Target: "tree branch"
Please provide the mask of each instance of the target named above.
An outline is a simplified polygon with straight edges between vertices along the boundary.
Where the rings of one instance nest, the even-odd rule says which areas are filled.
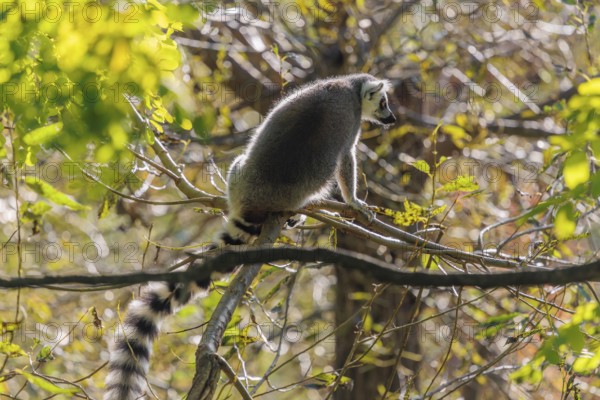
[[[547,137],[564,134],[566,130],[552,123],[547,123],[544,121],[534,121],[503,118],[499,118],[494,121],[486,123],[485,128],[496,131],[499,133],[514,135],[525,137]],[[440,121],[450,125],[456,123],[450,118],[443,118],[419,113],[402,106],[397,106],[400,115],[409,121],[421,126],[436,127]]]
[[[341,250],[290,248],[286,247],[278,248],[264,247],[244,250],[227,251],[203,261],[199,266],[181,272],[142,273],[102,276],[75,275],[30,277],[0,279],[0,288],[11,289],[26,287],[42,287],[46,285],[69,284],[104,285],[110,284],[129,285],[155,281],[179,282],[209,278],[212,272],[226,272],[241,264],[259,264],[287,260],[306,262],[319,262],[327,264],[336,264],[351,270],[357,270],[382,282],[409,286],[422,287],[475,286],[482,288],[490,288],[519,285],[526,286],[550,284],[555,285],[562,285],[570,283],[600,281],[600,260],[581,265],[547,270],[540,270],[533,268],[523,268],[517,272],[469,274],[458,273],[444,275],[440,273],[414,272],[401,271],[396,266],[362,254]],[[252,265],[241,269],[231,285],[238,284]],[[214,316],[219,316],[215,310]]]
[[[144,117],[136,107],[131,98],[126,96],[126,98],[139,121],[149,127],[155,135],[155,139],[151,146],[162,163],[165,169],[169,171],[169,175],[178,189],[189,198],[192,199],[198,198],[206,196],[208,200],[202,202],[205,204],[215,206],[215,205],[209,203],[219,203],[218,198],[195,187],[187,178],[179,165],[177,165],[160,140],[154,127],[149,123],[148,119]],[[216,198],[211,202],[209,199]]]
[[[217,352],[225,330],[242,298],[263,265],[262,261],[258,261],[242,267],[236,275],[216,307],[208,323],[196,352],[196,371],[187,399],[191,400],[212,399],[217,383],[221,367],[218,358]],[[258,239],[258,244],[274,243],[277,238],[285,220],[283,216],[272,215],[263,226],[262,232]],[[230,268],[241,264],[238,259],[234,264],[230,264]]]

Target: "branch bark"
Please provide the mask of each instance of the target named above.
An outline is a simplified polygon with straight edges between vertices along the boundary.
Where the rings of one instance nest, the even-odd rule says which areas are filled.
[[[358,253],[340,250],[291,248],[287,247],[276,248],[267,247],[227,251],[203,261],[198,267],[179,272],[143,273],[103,276],[74,275],[30,277],[0,279],[0,288],[11,289],[63,284],[84,284],[92,286],[103,285],[130,285],[154,281],[180,282],[208,278],[212,272],[226,272],[241,264],[258,264],[286,260],[340,265],[341,267],[359,271],[385,283],[421,287],[475,286],[482,288],[490,288],[519,285],[526,286],[550,284],[559,285],[581,282],[592,282],[600,281],[600,260],[585,264],[569,267],[550,269],[523,268],[516,272],[466,274],[458,273],[444,275],[439,273],[415,272],[400,271],[397,266],[385,263],[377,259]],[[251,265],[241,269],[232,284],[243,278],[253,270]],[[218,311],[213,314],[218,316]]]
[[[196,352],[196,371],[187,399],[192,400],[203,400],[212,398],[217,384],[221,367],[217,353],[224,332],[235,310],[263,264],[262,262],[257,262],[242,267],[232,281],[226,292],[222,297],[214,311],[206,328]],[[263,227],[263,231],[258,239],[258,244],[274,243],[277,238],[285,220],[283,216],[273,216],[268,219]]]

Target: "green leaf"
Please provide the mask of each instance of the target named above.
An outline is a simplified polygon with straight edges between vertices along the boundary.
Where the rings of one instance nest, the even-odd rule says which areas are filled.
[[[580,374],[589,374],[593,372],[600,364],[600,355],[596,354],[595,356],[591,357],[580,357],[575,360],[573,364],[573,372]]]
[[[579,325],[585,322],[591,322],[596,326],[600,321],[600,305],[595,302],[590,302],[577,307],[576,312],[571,321],[571,323]]]
[[[519,369],[509,375],[511,380],[513,380],[518,383],[522,383],[526,382],[532,384],[538,384],[542,381],[543,375],[543,371],[538,364],[542,363],[534,362],[536,363],[529,363],[524,365]]]
[[[584,95],[600,95],[600,78],[596,78],[581,84],[578,88],[578,90],[579,94]]]
[[[404,205],[404,212],[388,209],[384,209],[383,212],[384,214],[393,218],[393,223],[397,225],[405,226],[409,226],[418,222],[426,222],[427,220],[425,211],[422,207],[417,204],[405,200]]]
[[[62,122],[58,122],[53,124],[52,124],[35,129],[29,132],[23,136],[23,140],[25,144],[32,146],[37,145],[41,145],[47,143],[59,135],[62,130],[63,126]]]
[[[556,365],[560,365],[563,361],[563,359],[557,350],[553,346],[555,342],[551,340],[547,340],[542,346],[537,354],[546,361],[552,364]]]
[[[45,362],[54,359],[54,357],[52,354],[52,349],[50,346],[46,345],[38,352],[36,359],[36,361],[41,362]]]
[[[429,216],[430,218],[438,215],[444,212],[446,208],[446,206],[444,203],[442,206],[436,207],[432,209],[431,208],[427,211],[429,211]]]
[[[18,357],[27,355],[27,354],[18,344],[2,341],[4,342],[0,342],[0,354],[4,354],[10,358]]]
[[[26,378],[31,384],[40,388],[50,393],[55,394],[61,394],[72,395],[78,392],[80,390],[76,388],[65,389],[58,386],[47,380],[35,375],[31,374],[19,369],[15,370]]]
[[[576,219],[572,204],[568,203],[559,209],[554,220],[554,233],[558,239],[563,240],[573,236],[576,226]]]
[[[101,204],[98,209],[97,213],[98,219],[102,219],[108,216],[111,207],[115,205],[117,200],[115,195],[111,192],[107,192],[103,199]]]
[[[25,159],[24,161],[26,166],[32,167],[37,163],[37,159],[35,154],[32,150],[32,147],[28,146],[26,152]]]
[[[522,315],[522,313],[514,312],[513,313],[505,314],[489,318],[485,321],[479,324],[482,326],[486,326],[484,327],[490,326],[503,325],[507,323],[507,322],[511,322],[517,317]]]
[[[222,341],[222,345],[234,345],[243,346],[259,341],[260,337],[258,333],[257,328],[252,325],[249,325],[240,330],[238,327],[230,328],[226,329]]]
[[[43,201],[32,203],[27,203],[23,206],[21,210],[22,218],[22,222],[28,222],[39,221],[40,218],[49,211],[51,210],[51,206]]]
[[[453,142],[457,147],[461,148],[465,146],[465,141],[470,141],[471,137],[467,133],[462,127],[454,125],[443,125],[442,129],[444,133],[448,134]]]
[[[413,168],[414,167],[418,170],[426,174],[430,177],[432,176],[430,171],[430,167],[428,163],[426,161],[422,160],[418,160],[412,163]]]
[[[149,120],[150,124],[156,129],[156,131],[160,133],[164,133],[164,129],[163,129],[162,125],[159,124],[152,120]]]
[[[457,192],[472,192],[478,190],[479,188],[478,184],[474,180],[474,176],[459,176],[459,177],[437,189],[438,190],[443,190],[450,193]]]
[[[7,155],[7,150],[5,146],[6,142],[6,137],[1,133],[4,129],[4,126],[1,122],[0,124],[0,158],[8,156]]]
[[[567,344],[576,352],[581,352],[585,344],[585,338],[578,325],[571,324],[567,324],[560,328],[558,337],[561,343]]]
[[[314,379],[318,380],[326,384],[327,385],[334,383],[338,376],[338,375],[332,372],[326,372],[328,373],[323,372],[325,373],[319,373],[318,375],[314,376]]]
[[[148,144],[152,145],[155,141],[155,134],[153,130],[148,127],[147,126],[144,130],[144,135]]]
[[[569,155],[565,161],[564,166],[563,173],[567,187],[573,189],[580,184],[588,182],[590,178],[590,165],[585,153],[582,151],[575,151]]]
[[[181,123],[181,125],[182,129],[187,130],[191,130],[192,128],[192,123],[189,119],[185,118]]]
[[[67,195],[59,191],[47,183],[34,177],[30,176],[25,178],[25,183],[33,190],[37,193],[43,196],[56,204],[65,206],[77,211],[82,210],[86,210],[89,208],[79,203],[72,199]]]
[[[561,204],[566,200],[561,196],[556,196],[554,197],[550,197],[548,200],[542,201],[533,207],[518,220],[519,225],[520,224],[524,223],[530,218],[545,211],[552,206]]]

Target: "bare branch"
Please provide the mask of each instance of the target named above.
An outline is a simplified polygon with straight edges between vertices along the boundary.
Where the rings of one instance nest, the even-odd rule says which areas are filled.
[[[564,134],[565,130],[555,124],[548,118],[540,121],[533,121],[513,119],[499,118],[492,122],[486,122],[484,127],[490,130],[498,131],[498,133],[516,135],[524,137],[546,137]],[[455,123],[452,119],[448,118],[435,117],[430,115],[422,114],[411,110],[405,107],[397,106],[398,112],[407,120],[421,126],[435,127],[442,120],[444,123],[451,124]]]
[[[600,260],[581,265],[547,270],[539,270],[532,268],[523,268],[518,272],[510,272],[483,274],[467,274],[457,273],[445,275],[434,273],[401,271],[396,266],[362,254],[342,250],[287,248],[267,248],[252,248],[240,251],[226,251],[212,258],[204,260],[199,266],[180,272],[140,273],[104,276],[73,275],[29,277],[0,279],[0,288],[11,289],[26,287],[42,287],[47,285],[68,284],[104,285],[109,284],[130,285],[154,281],[180,282],[208,278],[212,272],[225,272],[240,264],[259,264],[287,260],[292,260],[304,262],[319,262],[327,264],[335,264],[351,270],[357,270],[382,282],[409,286],[424,287],[475,286],[482,288],[491,288],[507,286],[526,286],[550,284],[559,285],[581,282],[600,281]],[[242,276],[249,267],[243,267],[237,275]],[[239,283],[235,279],[231,285]]]
[[[213,312],[196,352],[196,372],[187,398],[191,400],[209,399],[213,397],[221,367],[219,363],[217,352],[225,330],[230,321],[233,314],[250,285],[262,267],[263,262],[258,260],[242,267],[234,278]],[[258,239],[258,244],[274,243],[278,236],[284,221],[284,217],[274,215],[268,218]],[[238,260],[228,266],[231,268],[244,263]]]

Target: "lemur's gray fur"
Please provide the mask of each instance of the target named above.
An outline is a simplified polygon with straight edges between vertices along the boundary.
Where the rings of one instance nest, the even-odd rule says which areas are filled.
[[[336,180],[346,202],[356,210],[367,213],[365,205],[356,197],[357,166],[355,156],[356,144],[359,139],[361,119],[384,125],[395,122],[395,118],[388,106],[386,92],[389,88],[388,82],[366,74],[356,74],[317,81],[302,87],[285,97],[274,107],[256,130],[244,153],[235,159],[228,173],[228,220],[220,237],[222,244],[245,244],[260,233],[261,226],[270,213],[291,212],[325,197]],[[152,343],[158,333],[161,320],[207,287],[209,281],[181,284],[154,283],[145,287],[140,297],[130,303],[123,321],[124,334],[112,345],[104,400],[133,400],[143,397]]]
[[[246,243],[249,236],[253,235],[269,213],[296,210],[327,195],[331,186],[337,180],[344,200],[355,209],[364,211],[365,207],[356,197],[356,144],[359,138],[361,119],[380,124],[394,123],[395,118],[389,108],[386,94],[388,83],[367,74],[358,74],[317,81],[299,89],[279,102],[257,129],[244,153],[235,160],[228,174],[229,221],[222,239],[227,243],[234,244]]]

